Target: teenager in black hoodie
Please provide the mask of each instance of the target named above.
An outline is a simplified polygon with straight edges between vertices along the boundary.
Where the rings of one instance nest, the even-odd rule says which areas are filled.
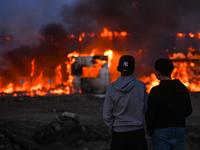
[[[171,73],[174,67],[172,62],[168,59],[160,58],[155,62],[155,66],[156,76],[160,81],[159,85],[152,88],[149,95],[148,102],[148,106],[145,118],[148,132],[151,137],[152,142],[153,146],[153,150],[184,150],[185,146],[185,122],[186,118],[192,113],[192,109],[190,97],[188,89],[177,79],[171,80]]]

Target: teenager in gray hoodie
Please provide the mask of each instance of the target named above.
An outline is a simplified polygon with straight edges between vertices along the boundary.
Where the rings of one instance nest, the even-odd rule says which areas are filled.
[[[105,98],[103,110],[103,118],[105,123],[108,127],[110,132],[112,133],[111,150],[133,150],[131,149],[138,150],[147,150],[147,145],[144,131],[143,127],[144,123],[144,115],[147,109],[147,96],[145,84],[141,81],[137,80],[136,79],[133,74],[135,67],[135,60],[133,56],[127,55],[122,55],[119,61],[119,64],[117,68],[118,71],[121,72],[121,76],[117,78],[117,80],[112,83],[108,86]]]

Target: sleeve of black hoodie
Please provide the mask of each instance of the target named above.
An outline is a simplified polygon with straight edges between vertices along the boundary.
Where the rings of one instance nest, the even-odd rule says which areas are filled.
[[[185,85],[181,82],[180,81],[181,80],[177,80],[179,81],[179,84],[180,82],[179,87],[181,83],[182,89],[183,87],[183,92],[185,96],[186,100],[186,106],[185,117],[187,117],[191,115],[192,111],[192,107],[190,95],[189,91]]]
[[[147,127],[147,131],[149,132],[149,136],[151,136],[153,134],[154,128],[154,124],[156,119],[156,115],[158,111],[158,100],[156,95],[155,88],[151,88],[153,89],[151,90],[148,98],[148,104],[147,111],[145,115],[145,119]]]
[[[186,117],[190,116],[192,112],[192,106],[189,92],[187,89],[187,96],[186,109]]]

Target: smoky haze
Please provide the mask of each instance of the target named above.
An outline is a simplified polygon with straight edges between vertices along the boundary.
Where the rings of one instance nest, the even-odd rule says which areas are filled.
[[[163,1],[155,0],[125,0],[127,1],[119,0],[101,0],[97,1],[89,0],[82,0],[72,6],[68,5],[64,5],[61,11],[61,15],[63,19],[66,23],[70,25],[70,31],[75,32],[79,28],[87,32],[90,31],[98,31],[102,29],[102,26],[105,26],[114,30],[118,31],[125,30],[134,34],[150,33],[153,34],[161,33],[184,32],[195,32],[199,31],[199,27],[200,23],[197,19],[200,15],[199,9],[200,1],[196,0],[192,1],[186,0],[161,0]],[[137,8],[133,7],[137,4]]]
[[[72,8],[70,5],[64,5],[61,11],[61,15],[63,19],[69,26],[69,31],[74,33],[80,27],[82,31],[89,32],[97,32],[102,30],[102,27],[106,27],[110,30],[119,32],[124,30],[132,34],[130,38],[124,43],[119,44],[119,42],[112,43],[113,48],[118,51],[122,51],[125,53],[131,54],[136,57],[136,60],[138,64],[138,68],[144,68],[139,70],[138,69],[138,73],[143,74],[147,74],[153,71],[152,67],[155,60],[159,57],[167,57],[168,53],[172,52],[174,52],[173,47],[177,46],[175,36],[168,36],[171,34],[175,34],[179,32],[187,33],[192,32],[194,33],[199,32],[199,27],[200,23],[197,19],[200,15],[199,7],[200,5],[200,1],[196,0],[192,2],[188,0],[161,0],[163,1],[155,0],[134,0],[125,0],[127,1],[119,0],[103,0],[99,1],[87,0],[83,0],[74,4]],[[139,49],[143,49],[142,55],[138,53]],[[185,52],[187,47],[181,51]],[[165,49],[169,49],[167,54]]]
[[[67,34],[67,32],[62,25],[53,23],[49,24],[42,27],[39,32],[41,37],[37,45],[27,46],[23,45],[13,49],[13,50],[2,54],[3,61],[1,62],[10,67],[8,67],[4,69],[2,67],[1,71],[3,75],[23,75],[27,76],[30,75],[31,69],[31,60],[36,59],[35,63],[37,71],[36,74],[37,75],[42,71],[43,71],[45,76],[50,74],[54,75],[54,71],[56,67],[61,63],[64,67],[67,56],[67,54],[71,51],[67,51],[67,46],[70,41],[70,40],[66,38]]]
[[[77,39],[66,38],[67,35],[73,34],[77,35],[78,28],[81,32],[90,33],[101,33],[104,26],[111,31],[126,31],[132,35],[123,40],[117,39],[113,39],[113,41],[97,38],[91,39],[83,38],[81,50],[85,52],[87,48],[90,51],[95,48],[103,49],[108,48],[113,49],[117,52],[128,53],[134,55],[138,64],[138,68],[143,68],[143,70],[137,72],[147,74],[151,72],[154,61],[159,57],[167,57],[166,49],[172,50],[174,43],[174,37],[167,36],[172,33],[183,32],[187,33],[192,32],[199,32],[200,26],[200,21],[196,18],[200,18],[200,12],[199,8],[200,4],[200,0],[195,0],[191,1],[187,0],[150,0],[94,0],[79,0],[72,2],[65,3],[63,0],[58,3],[58,1],[54,1],[50,2],[46,0],[41,2],[23,2],[21,6],[17,7],[19,4],[15,6],[16,13],[12,13],[0,11],[3,17],[1,17],[4,21],[0,27],[0,35],[8,35],[11,37],[11,41],[0,44],[1,52],[1,57],[0,61],[1,65],[0,70],[1,75],[29,75],[31,71],[31,60],[35,59],[37,74],[41,71],[44,71],[44,75],[53,74],[56,66],[62,64],[63,73],[66,71],[65,64],[67,54],[77,49]],[[9,6],[10,10],[13,6],[8,3],[3,6]],[[141,48],[143,50],[142,54],[138,53]],[[43,36],[45,41],[38,37]]]

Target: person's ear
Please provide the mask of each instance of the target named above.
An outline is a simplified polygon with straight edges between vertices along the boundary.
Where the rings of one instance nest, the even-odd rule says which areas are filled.
[[[162,75],[161,75],[159,71],[157,71],[155,72],[157,79],[159,79],[160,80]]]

